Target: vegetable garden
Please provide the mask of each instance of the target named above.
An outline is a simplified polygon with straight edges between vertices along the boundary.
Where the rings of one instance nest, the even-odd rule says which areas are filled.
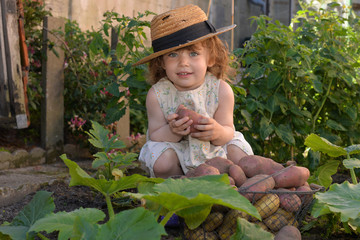
[[[58,239],[159,239],[166,234],[166,224],[174,214],[180,217],[182,237],[189,239],[275,239],[287,239],[279,234],[296,234],[290,239],[300,239],[296,232],[299,228],[304,239],[313,229],[321,229],[318,236],[323,240],[333,235],[357,239],[360,235],[360,186],[359,182],[360,154],[360,25],[359,17],[337,3],[328,4],[326,8],[316,9],[301,2],[301,8],[288,27],[265,16],[254,17],[253,22],[257,24],[257,30],[243,48],[234,50],[231,54],[232,64],[241,80],[231,83],[235,94],[235,105],[234,120],[236,128],[242,132],[253,148],[256,155],[244,158],[237,164],[228,164],[224,158],[217,161],[218,165],[207,162],[206,171],[192,172],[187,176],[165,179],[148,177],[146,173],[142,174],[132,173],[131,169],[137,165],[138,143],[136,136],[146,133],[145,98],[149,86],[146,82],[146,66],[132,67],[133,63],[151,51],[144,43],[147,39],[144,31],[150,24],[142,18],[154,14],[146,11],[131,19],[113,12],[105,12],[102,28],[96,31],[81,32],[76,22],[68,22],[64,33],[55,33],[65,35],[64,49],[66,54],[65,73],[65,122],[69,122],[68,136],[92,150],[94,174],[89,174],[64,154],[60,157],[67,166],[71,177],[70,186],[87,186],[102,194],[108,211],[92,208],[80,208],[71,212],[54,212],[54,204],[50,192],[39,191],[28,205],[11,222],[0,225],[0,239],[48,239],[47,234],[56,231]],[[37,26],[43,16],[51,14],[34,2],[25,3],[27,36],[34,36],[28,40],[32,65],[29,77],[29,100],[31,116],[39,116],[41,94],[40,81],[41,77],[40,50],[42,44],[38,40],[41,33]],[[130,107],[131,129],[133,136],[132,146],[126,146],[114,131],[114,122],[123,116],[127,107]],[[117,201],[132,201],[134,205],[125,210],[114,209]],[[350,181],[334,184],[332,176],[341,173],[349,176]],[[116,32],[118,39],[116,48],[110,46],[109,40],[110,32]],[[38,126],[32,126],[31,131],[36,139]]]

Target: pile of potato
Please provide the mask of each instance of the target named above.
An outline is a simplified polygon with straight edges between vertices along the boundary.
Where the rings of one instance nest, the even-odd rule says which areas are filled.
[[[296,215],[304,206],[308,206],[313,199],[312,190],[307,182],[311,172],[306,168],[289,164],[289,166],[285,167],[269,158],[254,155],[244,157],[235,163],[227,159],[218,157],[208,160],[196,168],[186,173],[186,177],[193,177],[227,173],[229,176],[230,184],[237,188],[239,193],[248,199],[256,207],[262,218],[262,222],[238,210],[231,209],[221,206],[214,206],[208,217],[200,227],[194,230],[190,230],[185,226],[184,233],[185,237],[190,240],[195,239],[229,239],[236,232],[236,219],[240,217],[257,224],[265,230],[275,234],[275,239],[279,240],[292,239],[292,240],[301,239],[301,235],[297,227],[298,223],[296,219]]]

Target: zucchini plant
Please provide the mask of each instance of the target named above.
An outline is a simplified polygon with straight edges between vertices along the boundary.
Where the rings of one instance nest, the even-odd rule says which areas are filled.
[[[339,215],[341,222],[348,233],[354,232],[352,233],[360,234],[360,211],[359,207],[360,199],[360,185],[357,180],[355,169],[360,167],[360,159],[353,157],[349,157],[352,155],[356,155],[360,153],[360,144],[352,145],[345,147],[341,147],[334,144],[325,139],[314,134],[311,134],[306,138],[305,145],[311,148],[312,150],[327,154],[332,157],[346,156],[346,159],[342,160],[344,167],[350,171],[352,183],[346,181],[340,184],[331,184],[327,192],[319,192],[315,194],[316,201],[311,213],[315,218],[323,215],[332,214]],[[328,176],[325,170],[324,172],[319,172],[318,178],[320,184],[322,178],[327,178]],[[326,168],[328,163],[324,165],[326,170]]]

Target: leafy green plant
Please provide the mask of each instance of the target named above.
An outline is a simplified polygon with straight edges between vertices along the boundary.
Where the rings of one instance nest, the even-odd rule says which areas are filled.
[[[69,168],[71,178],[70,186],[81,185],[93,188],[102,193],[106,199],[108,208],[109,220],[102,224],[98,223],[104,220],[105,214],[100,210],[90,208],[86,209],[80,208],[74,211],[53,213],[55,207],[50,193],[39,191],[33,199],[15,219],[10,223],[0,226],[0,236],[6,239],[8,235],[15,240],[32,239],[36,234],[43,239],[48,239],[39,232],[50,232],[59,231],[58,239],[92,239],[96,240],[105,239],[160,239],[160,235],[166,235],[163,225],[167,222],[169,214],[175,213],[184,218],[186,223],[193,227],[200,225],[207,215],[213,204],[219,204],[241,210],[257,218],[261,218],[255,207],[247,200],[230,187],[227,175],[201,177],[197,179],[173,179],[149,178],[136,174],[116,180],[96,179],[90,176],[74,162],[61,155],[62,159]],[[114,213],[109,197],[116,192],[135,187],[139,187],[143,193],[127,193],[134,198],[147,200],[146,206],[153,206],[148,209],[141,207]],[[253,235],[254,224],[247,223],[246,227],[242,227],[241,235],[249,236]],[[168,212],[160,224],[156,220],[163,212]],[[156,203],[162,211],[153,211],[160,209],[155,207]],[[262,232],[263,236],[269,237],[269,234]]]
[[[349,170],[351,174],[352,184],[347,181],[341,184],[331,184],[329,190],[323,193],[319,192],[315,194],[316,202],[312,210],[312,214],[315,218],[324,215],[329,214],[340,215],[340,220],[348,233],[354,232],[360,235],[360,212],[359,208],[360,196],[360,184],[358,184],[357,178],[355,172],[355,168],[360,168],[360,160],[356,158],[351,158],[350,155],[359,154],[360,152],[360,146],[359,144],[346,147],[341,147],[331,143],[326,139],[313,134],[312,134],[306,138],[305,145],[311,148],[315,151],[319,151],[333,157],[348,156],[342,162],[345,168]],[[322,178],[321,174],[318,178]]]
[[[145,82],[144,66],[133,68],[132,64],[150,50],[143,44],[146,40],[145,28],[149,26],[149,22],[141,19],[153,13],[148,11],[133,18],[120,15],[114,12],[106,12],[100,28],[96,32],[95,30],[83,32],[75,21],[66,23],[65,36],[66,45],[64,47],[66,55],[65,84],[66,88],[65,97],[65,105],[70,107],[66,110],[66,118],[69,119],[75,115],[79,115],[88,120],[93,120],[106,125],[110,124],[120,119],[125,113],[126,109],[129,105],[132,110],[130,114],[135,116],[132,126],[136,128],[135,131],[143,130],[146,125],[146,121],[141,117],[141,121],[136,117],[137,111],[145,111],[144,105],[146,93],[149,87]]]
[[[92,167],[98,169],[99,173],[106,179],[114,179],[114,174],[113,172],[116,168],[119,171],[126,171],[127,167],[135,165],[134,161],[136,161],[138,154],[131,152],[124,153],[120,151],[126,147],[123,141],[119,140],[119,136],[115,134],[110,135],[110,131],[102,126],[98,123],[94,121],[91,121],[93,127],[87,133],[89,137],[89,142],[95,147],[100,150],[92,156],[96,157],[92,163]],[[121,168],[122,170],[118,169]]]
[[[360,137],[359,114],[360,107],[359,96],[360,89],[359,80],[360,52],[359,47],[360,37],[357,33],[360,28],[358,16],[349,15],[346,19],[336,11],[337,3],[330,4],[327,8],[312,8],[301,1],[302,10],[298,12],[292,21],[292,26],[286,26],[265,16],[253,17],[257,24],[258,28],[244,48],[235,51],[243,67],[241,74],[241,80],[236,86],[245,89],[247,94],[243,95],[241,90],[235,91],[236,97],[235,116],[238,116],[235,122],[237,129],[241,130],[254,149],[256,154],[273,157],[281,161],[294,159],[313,170],[320,164],[317,154],[310,152],[306,163],[303,154],[305,149],[304,140],[311,133],[321,134],[336,143],[341,142],[350,145]]]
[[[84,209],[80,208],[71,212],[61,212],[53,213],[55,206],[50,192],[40,191],[35,194],[31,202],[27,205],[11,223],[4,224],[0,226],[0,235],[1,239],[26,240],[35,239],[36,235],[42,239],[49,239],[39,232],[45,232],[50,233],[55,231],[59,231],[58,239],[63,240],[71,239],[75,240],[86,239],[90,240],[113,239],[134,239],[134,238],[155,240],[166,234],[164,227],[157,222],[153,214],[144,208],[139,208],[123,211],[117,214],[104,224],[97,224],[105,219],[105,215],[101,210],[89,208]]]

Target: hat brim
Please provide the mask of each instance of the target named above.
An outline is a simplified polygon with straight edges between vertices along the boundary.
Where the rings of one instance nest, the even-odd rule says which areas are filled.
[[[196,39],[183,44],[160,51],[153,53],[146,57],[145,57],[134,64],[132,65],[135,66],[140,65],[146,63],[155,58],[170,52],[196,43],[204,40],[218,35],[233,29],[237,26],[234,24],[229,26],[217,29],[216,32],[208,34]]]

